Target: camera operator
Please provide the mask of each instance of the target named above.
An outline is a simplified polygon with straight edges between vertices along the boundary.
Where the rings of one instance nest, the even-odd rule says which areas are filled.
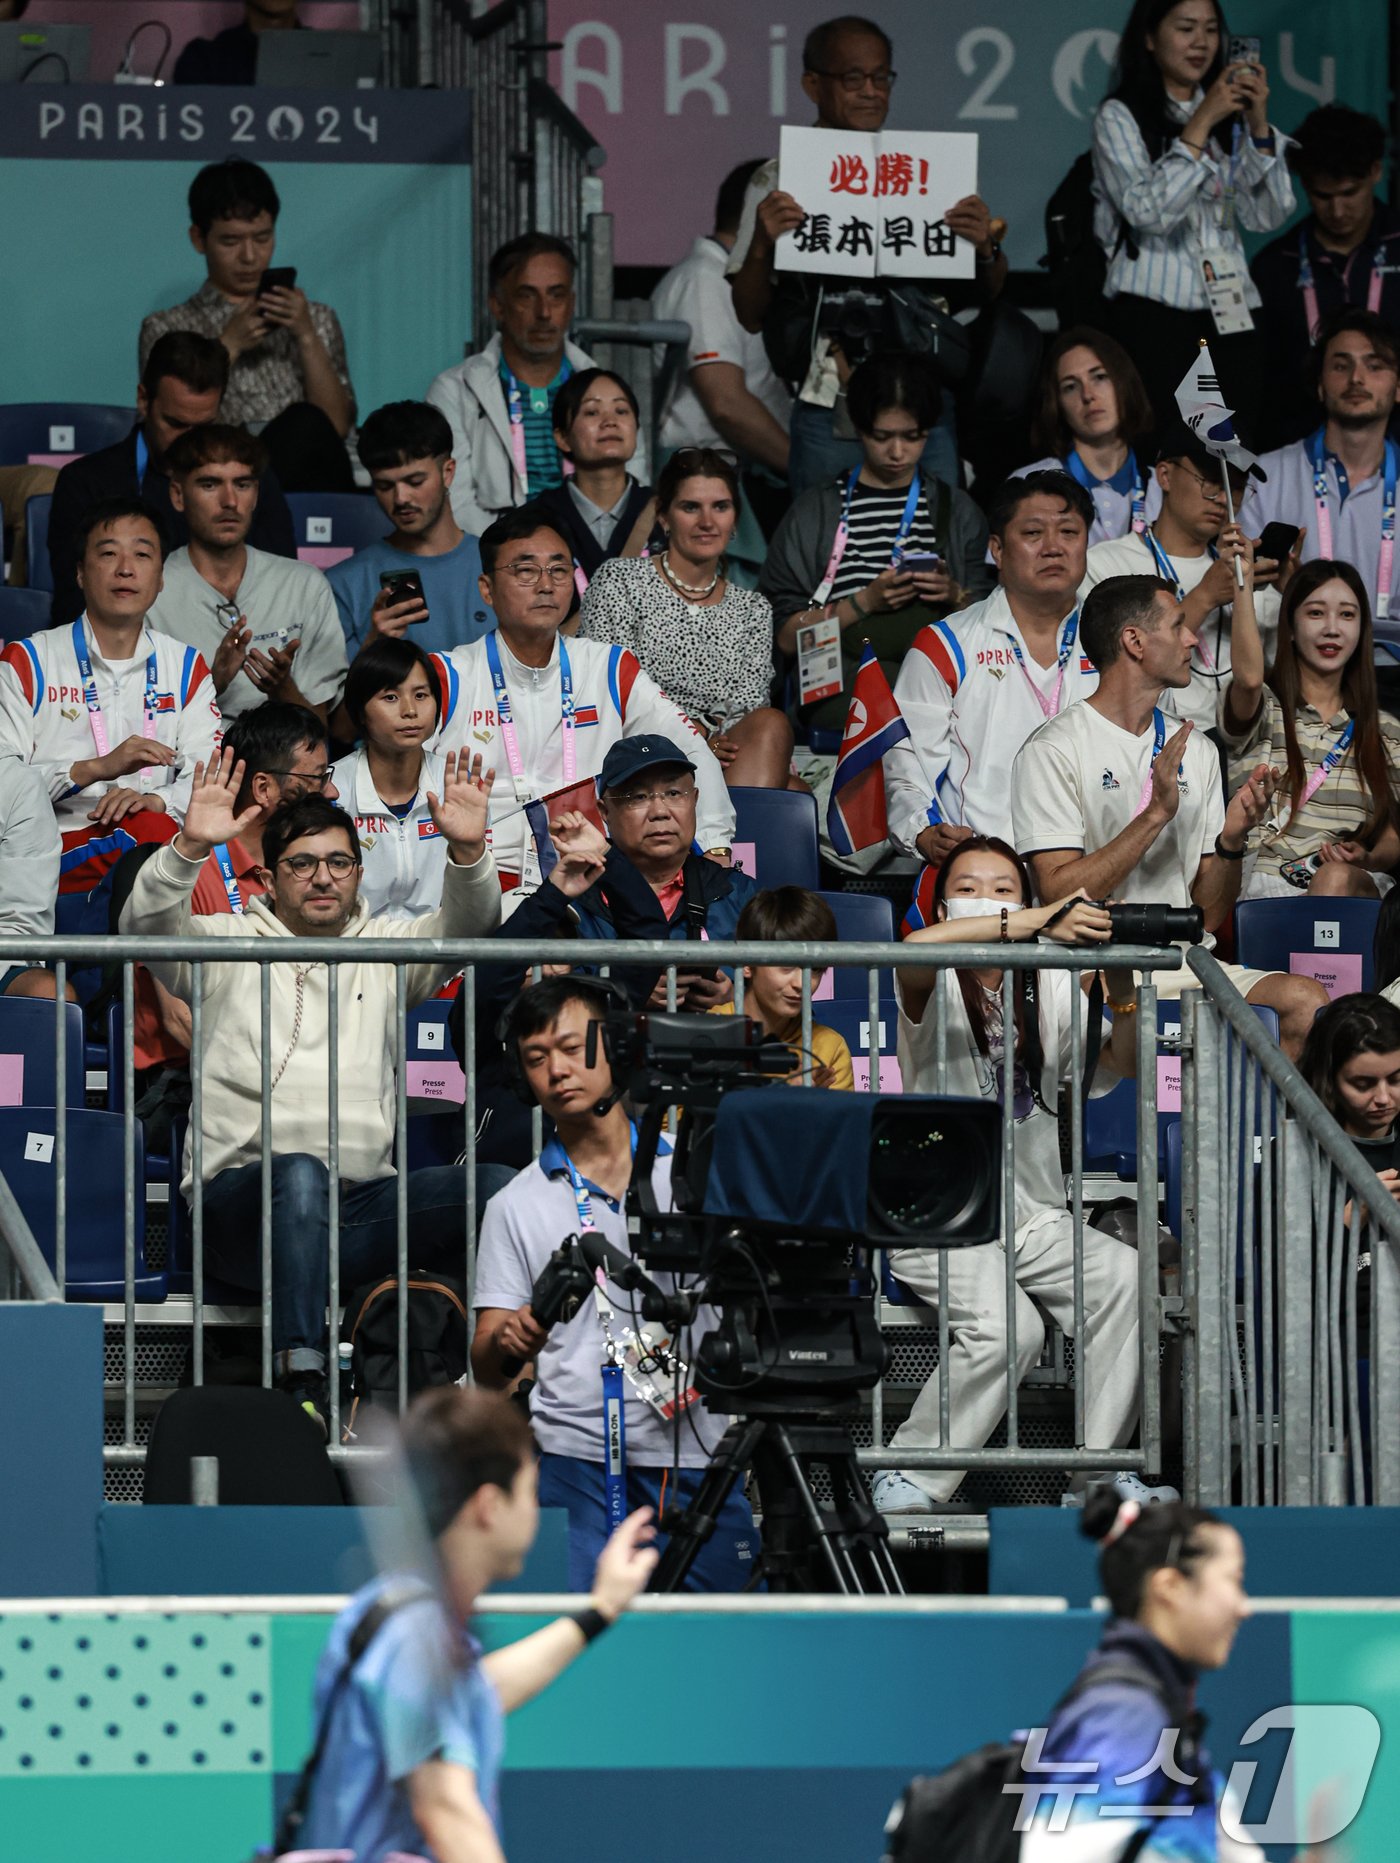
[[[1217,753],[1188,721],[1167,736],[1172,723],[1159,707],[1163,692],[1188,686],[1197,639],[1170,582],[1151,576],[1117,576],[1101,582],[1086,596],[1081,612],[1081,645],[1100,673],[1096,693],[1044,723],[1024,745],[1012,769],[1012,798],[1018,850],[1029,859],[1040,898],[1053,901],[1081,891],[1092,899],[1202,909],[1208,934],[1226,919],[1237,900],[1250,831],[1268,816],[1279,774],[1263,762],[1255,767],[1225,808]],[[1326,992],[1311,978],[1225,966],[1247,1001],[1277,1010],[1282,1047],[1295,1059]],[[1170,999],[1197,982],[1186,969],[1154,976],[1159,997]],[[1130,1013],[1133,1005],[1125,1001],[1114,1013]]]
[[[605,1281],[570,1318],[543,1325],[534,1307],[535,1286],[566,1235],[593,1232],[618,1251],[631,1255],[624,1206],[637,1134],[621,1102],[597,1029],[595,1056],[588,1057],[590,1025],[601,1024],[611,992],[607,983],[566,975],[532,986],[517,996],[502,1031],[521,1093],[539,1104],[556,1133],[537,1159],[489,1202],[483,1221],[477,1270],[472,1367],[479,1384],[501,1389],[533,1358],[537,1370],[530,1415],[540,1452],[540,1504],[568,1510],[570,1585],[585,1590],[611,1527],[639,1506],[687,1505],[722,1433],[722,1421],[694,1400],[684,1405],[689,1376],[682,1370],[679,1406],[670,1342],[659,1322],[641,1320],[633,1297]],[[687,1579],[688,1588],[706,1591],[742,1590],[752,1582],[759,1545],[749,1504],[735,1492],[726,1502]],[[609,1474],[608,1400],[619,1383],[623,1424],[620,1474]],[[651,1178],[659,1205],[669,1206],[671,1157],[663,1144]],[[715,1324],[713,1310],[701,1307],[679,1350],[689,1360],[689,1343]],[[605,1368],[614,1354],[623,1377],[611,1380]],[[646,1334],[645,1356],[639,1356],[636,1336]]]
[[[773,368],[798,393],[790,424],[789,483],[793,496],[860,463],[856,439],[845,418],[844,391],[852,369],[872,354],[908,346],[898,340],[885,286],[865,279],[851,292],[848,280],[804,274],[775,275],[775,242],[804,222],[804,207],[778,186],[778,160],[760,166],[750,182],[727,270],[739,321],[750,332],[762,332]],[[804,41],[802,90],[817,110],[815,127],[872,134],[884,128],[895,79],[892,43],[882,28],[869,19],[847,14],[815,26]],[[976,247],[976,279],[972,286],[939,280],[937,303],[956,310],[966,303],[990,301],[1000,293],[1008,270],[985,202],[973,194],[948,209],[946,226]],[[950,402],[948,415],[929,436],[924,455],[925,467],[952,485],[960,482],[959,458]],[[900,295],[914,301],[926,294],[904,279]],[[847,326],[844,343],[836,332]]]

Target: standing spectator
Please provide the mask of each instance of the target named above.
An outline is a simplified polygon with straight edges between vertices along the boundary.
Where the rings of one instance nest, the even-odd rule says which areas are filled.
[[[783,1042],[794,1056],[792,1083],[800,1083],[809,1060],[812,1086],[852,1091],[855,1083],[852,1058],[847,1043],[837,1030],[813,1020],[809,1048],[804,1048],[801,1028],[803,973],[799,966],[747,965],[742,968],[745,987],[743,1013],[767,1036]],[[830,903],[807,889],[791,885],[756,893],[740,913],[734,935],[737,941],[760,941],[837,943],[839,930]],[[817,967],[810,972],[811,989],[815,992],[827,972]]]
[[[874,351],[848,353],[839,340],[819,331],[819,313],[824,296],[840,294],[849,280],[775,273],[777,239],[801,225],[804,207],[780,186],[777,158],[756,169],[745,193],[740,223],[726,268],[739,321],[747,331],[764,334],[766,351],[797,396],[791,416],[788,474],[793,496],[859,464],[855,445],[842,421],[839,408],[853,370]],[[815,127],[873,133],[884,127],[896,78],[892,42],[881,27],[867,18],[847,14],[816,25],[804,40],[802,90],[817,111]],[[976,248],[976,282],[971,286],[936,280],[939,304],[952,309],[993,300],[1004,286],[1007,268],[986,203],[974,194],[959,201],[944,215],[947,227]],[[938,404],[922,442],[924,470],[952,486],[960,483],[960,465],[951,401]],[[888,333],[876,348],[885,352],[894,345]],[[859,280],[860,289],[868,292],[873,281]]]
[[[1082,891],[1091,899],[1200,908],[1208,934],[1226,920],[1237,898],[1249,834],[1269,813],[1279,778],[1266,763],[1258,763],[1225,807],[1215,749],[1188,721],[1173,732],[1159,704],[1165,689],[1189,683],[1195,637],[1171,583],[1149,576],[1118,576],[1098,585],[1085,599],[1081,613],[1081,641],[1101,676],[1095,694],[1043,724],[1022,748],[1013,767],[1012,792],[1017,847],[1029,859],[1040,898],[1054,901]],[[1279,1014],[1282,1045],[1294,1058],[1325,992],[1312,978],[1225,966],[1241,995]],[[1164,1000],[1196,985],[1193,972],[1160,972],[1153,981]]]
[[[482,593],[499,617],[497,631],[438,660],[442,716],[436,749],[482,746],[494,765],[509,775],[510,789],[493,807],[491,835],[504,889],[535,890],[548,863],[546,812],[532,806],[597,775],[613,744],[650,732],[688,744],[700,795],[698,834],[701,849],[727,866],[735,819],[720,765],[683,714],[641,667],[634,653],[618,645],[560,635],[574,592],[572,559],[565,540],[531,505],[498,518],[481,539]]]
[[[1250,764],[1262,754],[1285,773],[1241,888],[1245,897],[1289,897],[1294,889],[1332,896],[1377,897],[1379,879],[1400,863],[1400,817],[1394,794],[1400,775],[1400,721],[1379,711],[1368,600],[1361,578],[1350,564],[1316,559],[1293,576],[1284,595],[1273,668],[1267,677],[1248,584],[1236,601],[1234,665],[1220,702],[1220,732],[1232,755],[1232,781],[1242,781]]]
[[[442,792],[442,756],[423,748],[437,730],[439,712],[438,679],[433,663],[413,639],[383,637],[368,644],[352,664],[346,682],[344,708],[361,747],[334,764],[332,779],[345,807],[355,820],[364,866],[361,895],[370,914],[406,920],[432,910],[441,896],[446,847],[432,816],[428,795]]]
[[[88,508],[111,497],[141,498],[161,520],[171,548],[189,540],[183,513],[171,501],[166,454],[186,431],[218,421],[229,368],[228,353],[216,339],[176,330],[153,343],[137,389],[138,421],[126,438],[112,446],[69,462],[56,477],[48,531],[48,548],[53,586],[52,625],[68,624],[82,612],[83,602],[76,575],[75,531]],[[263,476],[247,542],[258,550],[287,558],[297,555],[293,523],[280,486],[270,468]]]
[[[639,404],[630,384],[612,372],[594,368],[575,372],[558,392],[553,413],[555,443],[573,469],[568,478],[533,500],[569,541],[585,586],[606,559],[641,554],[652,526],[651,492],[627,471],[639,444]]]
[[[773,674],[773,618],[767,597],[727,579],[725,553],[733,541],[739,506],[738,477],[729,456],[710,450],[685,449],[673,455],[658,479],[655,508],[666,542],[657,558],[619,558],[602,565],[583,598],[580,634],[590,640],[615,643],[635,654],[643,669],[688,716],[721,764],[727,782],[745,786],[787,788],[794,734],[787,718],[769,703]]]
[[[55,907],[59,880],[61,845],[52,805],[41,775],[13,756],[0,757],[0,935],[52,937],[55,926]],[[55,998],[56,976],[43,966],[18,960],[0,969],[0,996]]]
[[[162,536],[157,518],[139,499],[115,499],[90,507],[78,532],[79,576],[86,613],[73,623],[9,644],[0,655],[0,755],[17,756],[41,773],[53,801],[63,844],[59,894],[86,893],[139,837],[137,817],[184,817],[195,761],[213,755],[222,723],[206,662],[192,646],[150,627],[148,617],[161,586]]]
[[[1010,774],[1018,750],[1040,724],[1094,690],[1098,676],[1079,643],[1078,588],[1083,576],[1092,505],[1083,487],[1066,473],[1052,469],[1010,479],[999,490],[990,509],[991,550],[1001,583],[985,600],[960,613],[956,623],[934,622],[917,633],[894,685],[895,699],[910,733],[886,755],[884,768],[891,842],[900,852],[936,868],[971,833],[1008,837],[1011,832]]]
[[[1179,422],[1165,436],[1153,475],[1163,501],[1156,517],[1144,531],[1095,546],[1089,553],[1081,596],[1101,580],[1121,576],[1157,575],[1170,582],[1185,608],[1186,623],[1196,640],[1189,687],[1165,693],[1163,705],[1175,717],[1192,720],[1202,731],[1214,728],[1220,695],[1231,674],[1232,618],[1236,590],[1234,559],[1246,551],[1241,526],[1229,524],[1220,460],[1211,455],[1192,431]],[[1271,660],[1280,601],[1276,587],[1255,587],[1255,617]],[[1235,508],[1239,510],[1252,479],[1231,465],[1229,471]],[[1263,558],[1254,563],[1254,575],[1277,579],[1284,566]]]
[[[1040,397],[1032,430],[1032,445],[1047,454],[1021,470],[1021,474],[1053,469],[1066,470],[1088,493],[1094,506],[1089,545],[1140,533],[1157,516],[1162,494],[1153,474],[1139,462],[1137,449],[1146,444],[1154,426],[1152,409],[1136,365],[1120,344],[1102,332],[1081,326],[1060,332],[1044,359]]]
[[[923,465],[926,438],[938,415],[940,392],[926,364],[899,354],[872,359],[851,375],[846,404],[860,440],[860,462],[841,479],[814,486],[797,497],[776,533],[759,582],[776,616],[776,645],[783,655],[798,654],[800,630],[816,619],[834,616],[841,628],[842,692],[803,708],[805,723],[827,729],[844,730],[852,684],[866,638],[870,640],[891,684],[921,627],[990,592],[994,577],[987,561],[987,527],[978,508],[954,483],[928,474]],[[926,559],[922,568],[904,569],[905,556]]]
[[[1369,309],[1400,337],[1400,285],[1390,281],[1400,276],[1400,212],[1376,198],[1385,150],[1385,129],[1376,118],[1335,102],[1312,110],[1295,132],[1287,157],[1312,210],[1301,222],[1258,251],[1250,268],[1262,300],[1257,317],[1264,349],[1270,393],[1262,413],[1257,445],[1275,447],[1304,439],[1316,419],[1310,367],[1313,344],[1321,321],[1344,309]]]
[[[507,242],[491,256],[488,306],[499,328],[482,350],[438,374],[425,398],[443,412],[451,425],[456,473],[452,486],[452,510],[463,531],[480,537],[497,517],[563,481],[563,467],[554,437],[553,406],[558,391],[574,371],[594,367],[592,358],[566,337],[575,312],[576,256],[567,241],[552,234],[531,232]],[[636,456],[637,477],[644,483],[649,474],[643,445]]]
[[[535,1282],[564,1234],[593,1231],[623,1254],[633,1253],[623,1201],[632,1177],[636,1131],[616,1093],[606,1051],[589,1027],[602,1018],[607,1001],[595,982],[572,976],[552,979],[520,992],[504,1029],[521,1087],[553,1123],[555,1135],[536,1160],[490,1201],[483,1221],[477,1267],[472,1365],[478,1383],[505,1387],[531,1359],[537,1376],[530,1400],[532,1427],[540,1452],[540,1501],[568,1510],[570,1587],[586,1586],[608,1531],[605,1417],[600,1367],[627,1310],[627,1297],[608,1280],[568,1319],[543,1327],[529,1304]],[[684,1508],[694,1496],[722,1432],[723,1420],[697,1401],[687,1404],[679,1432],[663,1408],[672,1391],[668,1371],[653,1385],[645,1372],[625,1382],[623,1395],[626,1506],[659,1508],[663,1483],[672,1506]],[[749,1504],[736,1487],[719,1510],[687,1580],[688,1590],[743,1591],[755,1575],[757,1540]],[[663,1143],[651,1176],[659,1209],[671,1207],[671,1152]],[[648,1323],[654,1363],[670,1365],[672,1342],[655,1322]],[[689,1333],[696,1339],[715,1324],[714,1309],[701,1307]],[[655,1405],[640,1394],[643,1385],[658,1392]],[[672,1276],[652,1277],[669,1288]]]
[[[230,372],[220,414],[225,421],[257,428],[264,436],[279,482],[285,491],[354,491],[353,475],[344,443],[354,423],[355,405],[340,322],[330,306],[309,300],[300,285],[263,286],[274,255],[280,200],[268,174],[256,164],[232,159],[202,168],[189,189],[190,242],[206,262],[207,281],[188,302],[147,316],[140,333],[140,362],[143,372],[156,339],[171,331],[186,330],[219,339],[230,356]]]
[[[479,597],[480,556],[476,538],[465,535],[453,513],[450,496],[455,470],[450,427],[440,410],[426,403],[405,401],[378,408],[366,419],[357,436],[358,456],[370,475],[373,494],[393,528],[383,540],[369,544],[328,571],[350,659],[379,638],[403,638],[410,627],[416,644],[426,652],[445,652],[478,639],[494,625],[494,617]],[[424,600],[384,583],[386,577],[418,576]]]
[[[260,811],[233,807],[244,773],[226,753],[198,768],[183,831],[142,866],[120,922],[127,934],[202,935],[214,943],[223,936],[473,938],[488,932],[499,919],[499,888],[484,837],[491,776],[480,779],[480,760],[448,758],[432,817],[449,845],[440,910],[412,921],[372,919],[357,896],[361,866],[354,821],[322,796],[311,795],[278,812],[263,828],[264,896],[249,901],[243,916],[193,915],[189,898],[211,853],[254,825]],[[271,967],[272,1121],[272,1342],[277,1382],[324,1421],[329,1218],[327,1155],[328,970],[280,962]],[[261,1286],[260,1230],[262,1045],[258,991],[249,989],[246,965],[203,965],[204,1034],[212,1064],[203,1073],[203,1192],[207,1264],[220,1278],[249,1291]],[[339,1003],[340,1285],[352,1286],[394,1267],[398,1189],[392,1158],[395,1127],[395,971],[390,965],[360,964],[343,974]],[[415,1261],[427,1266],[463,1246],[463,1176],[455,1166],[410,1172],[406,1189]],[[414,1008],[441,987],[454,970],[449,963],[406,966],[407,1001]],[[188,1002],[194,984],[189,966],[152,966],[171,993]],[[188,1200],[195,1194],[188,1142],[181,1190]]]
[[[263,441],[234,427],[214,424],[192,430],[171,445],[168,458],[171,501],[186,521],[190,541],[167,557],[162,591],[152,610],[153,625],[199,649],[210,666],[220,710],[230,718],[268,699],[310,707],[322,716],[338,702],[345,675],[344,641],[329,584],[316,567],[253,549],[247,544],[268,459]]]
[[[1323,321],[1313,353],[1316,389],[1325,421],[1309,438],[1269,453],[1259,462],[1268,474],[1267,483],[1255,487],[1240,520],[1254,533],[1274,519],[1304,528],[1301,560],[1332,559],[1353,563],[1364,581],[1377,624],[1400,621],[1400,554],[1396,548],[1397,483],[1400,479],[1400,445],[1387,435],[1400,395],[1400,336],[1378,316],[1367,310],[1344,310]]]
[[[172,81],[175,85],[252,86],[256,81],[259,42],[263,32],[302,29],[296,16],[298,0],[244,0],[244,18],[210,38],[193,38],[182,47],[174,67]]]
[[[717,195],[713,232],[696,240],[690,254],[664,276],[652,295],[652,315],[660,321],[686,321],[692,329],[686,359],[663,417],[659,438],[664,448],[730,446],[739,460],[746,494],[767,538],[771,536],[785,508],[792,398],[774,373],[760,336],[745,329],[738,318],[724,266],[735,245],[747,187],[763,163],[761,159],[743,163],[724,178]]]
[[[1238,282],[1250,314],[1259,306],[1259,293],[1246,273],[1241,231],[1272,232],[1290,216],[1295,200],[1281,140],[1267,119],[1268,77],[1261,65],[1224,65],[1225,24],[1218,0],[1136,0],[1120,41],[1114,82],[1094,121],[1095,233],[1108,256],[1108,328],[1138,363],[1159,427],[1174,412],[1174,392],[1207,335],[1227,399],[1249,435],[1265,389],[1262,352],[1254,327],[1220,334],[1212,320],[1208,282]]]

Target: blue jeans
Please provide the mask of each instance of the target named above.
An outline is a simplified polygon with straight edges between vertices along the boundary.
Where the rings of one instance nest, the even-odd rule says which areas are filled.
[[[569,1585],[572,1591],[590,1591],[597,1560],[610,1534],[603,1465],[545,1452],[539,1460],[539,1505],[565,1508],[568,1514]],[[742,1591],[751,1585],[761,1546],[749,1504],[736,1483],[718,1515],[714,1533],[699,1552],[685,1582],[686,1590],[716,1593]],[[646,1506],[659,1509],[663,1470],[627,1465],[627,1511]],[[667,1505],[688,1505],[706,1470],[666,1471]],[[660,1535],[655,1543],[664,1552],[668,1536]]]
[[[794,401],[790,422],[789,484],[793,498],[812,485],[829,483],[863,462],[864,453],[857,439],[840,439],[833,434],[834,410]],[[956,432],[955,413],[951,397],[945,394],[942,414],[937,425],[930,431],[921,460],[922,470],[940,478],[951,487],[961,487],[962,479]]]
[[[326,1164],[314,1155],[292,1153],[272,1158],[271,1264],[272,1284],[272,1343],[278,1375],[326,1368],[328,1294],[329,1174]],[[261,1163],[255,1162],[221,1171],[204,1190],[206,1266],[211,1273],[237,1287],[259,1290],[261,1255]],[[346,1291],[394,1269],[397,1256],[397,1177],[392,1176],[363,1183],[340,1182],[339,1261],[340,1289]],[[465,1259],[463,1172],[454,1165],[413,1171],[407,1176],[409,1253],[412,1266],[449,1268]],[[516,1174],[506,1166],[480,1165],[477,1172],[478,1208]]]

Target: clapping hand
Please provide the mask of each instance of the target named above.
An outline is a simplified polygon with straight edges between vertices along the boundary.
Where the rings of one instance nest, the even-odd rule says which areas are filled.
[[[613,1622],[644,1589],[657,1564],[659,1555],[651,1544],[656,1535],[652,1507],[643,1507],[630,1514],[612,1533],[597,1561],[590,1600],[591,1605],[609,1622]]]
[[[609,849],[608,841],[587,816],[580,811],[567,811],[549,824],[551,840],[559,858],[549,877],[549,882],[571,899],[582,896],[603,873]]]
[[[1279,784],[1279,773],[1266,764],[1261,763],[1254,768],[1245,782],[1232,798],[1226,812],[1221,840],[1243,847],[1251,829],[1264,820]]]
[[[1179,785],[1180,765],[1193,726],[1188,720],[1165,744],[1152,767],[1150,805],[1156,810],[1164,825],[1175,817],[1179,806]]]
[[[210,671],[217,697],[222,698],[248,660],[253,637],[245,616],[239,615],[226,631],[214,656]]]
[[[232,750],[224,749],[207,766],[202,762],[196,762],[191,793],[183,825],[175,841],[176,850],[189,859],[204,860],[216,845],[236,839],[263,819],[267,811],[255,803],[239,813],[235,807],[247,765],[241,760],[235,761]]]
[[[293,659],[300,643],[299,638],[289,641],[283,648],[273,648],[266,654],[255,648],[247,654],[245,668],[249,678],[267,698],[280,696],[285,685],[290,681]]]
[[[448,842],[450,854],[456,864],[473,865],[484,852],[490,797],[495,778],[494,768],[482,773],[482,756],[478,753],[474,758],[464,751],[447,753],[444,763],[441,797],[429,790],[426,800],[433,823]]]

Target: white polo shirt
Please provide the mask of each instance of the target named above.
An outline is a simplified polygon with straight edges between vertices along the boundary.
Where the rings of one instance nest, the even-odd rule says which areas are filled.
[[[364,865],[360,894],[371,916],[408,920],[437,910],[441,902],[447,844],[434,825],[425,798],[429,790],[441,796],[442,758],[425,750],[417,796],[411,809],[401,817],[395,815],[377,794],[366,751],[362,748],[334,764],[331,778],[339,794],[339,806],[354,816]]]
[[[1025,856],[1063,848],[1093,853],[1105,847],[1135,818],[1153,760],[1156,724],[1135,737],[1103,716],[1092,704],[1081,704],[1045,723],[1026,743],[1016,758],[1011,781],[1016,847]],[[1220,765],[1214,746],[1198,731],[1191,732],[1181,763],[1179,811],[1115,891],[1115,899],[1125,903],[1158,903],[1187,908],[1201,861],[1213,853],[1225,814]],[[1166,739],[1173,735],[1178,725],[1162,711]]]
[[[1327,487],[1326,504],[1332,531],[1330,557],[1356,566],[1371,603],[1373,621],[1377,618],[1384,482],[1384,471],[1347,485],[1343,496],[1343,476],[1335,456],[1324,452],[1323,467]],[[1307,527],[1301,561],[1312,561],[1323,555],[1310,449],[1319,436],[1262,455],[1260,463],[1269,476],[1265,484],[1252,480],[1240,517],[1248,533],[1257,537],[1265,524],[1276,520]],[[1400,542],[1397,538],[1388,586],[1390,625],[1400,624]],[[1391,439],[1386,449],[1393,452],[1397,444]]]
[[[742,370],[746,386],[786,432],[791,412],[791,398],[772,370],[761,335],[745,331],[734,310],[731,284],[725,272],[729,254],[720,242],[708,235],[697,238],[689,255],[663,277],[652,296],[652,314],[657,320],[685,320],[692,327],[685,368],[681,373],[661,426],[661,444],[668,449],[689,446],[721,447],[728,444],[718,432],[691,384],[690,372],[713,363],[732,363]]]
[[[244,574],[234,597],[225,598],[205,580],[191,562],[187,546],[172,552],[164,564],[164,587],[149,615],[151,626],[197,648],[210,667],[228,630],[232,604],[247,620],[254,648],[267,653],[298,639],[291,675],[301,693],[313,704],[338,703],[347,672],[345,641],[333,593],[324,575],[313,566],[249,547]],[[219,697],[220,711],[227,721],[264,702],[266,696],[242,670]]]

